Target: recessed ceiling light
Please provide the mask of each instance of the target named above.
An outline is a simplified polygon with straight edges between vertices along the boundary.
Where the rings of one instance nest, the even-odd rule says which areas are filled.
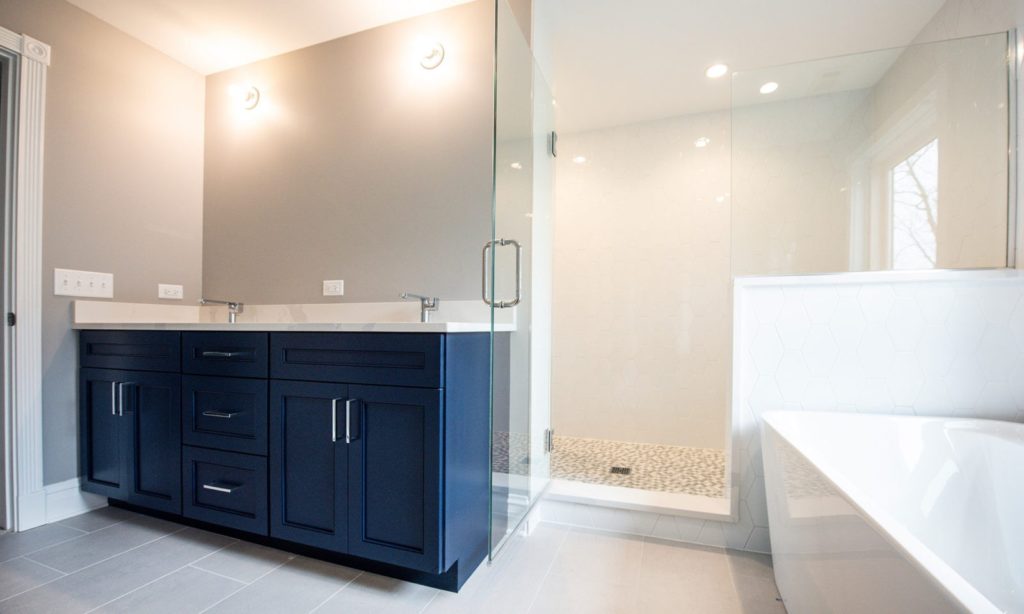
[[[694,146],[698,148],[703,148],[710,144],[711,140],[707,137],[700,137],[694,141]]]
[[[718,63],[710,66],[706,69],[705,73],[708,78],[716,79],[726,75],[729,69],[727,65],[722,63]]]
[[[577,164],[583,164],[587,162],[587,158],[584,156],[580,155],[573,157],[573,162]]]
[[[510,167],[515,170],[520,170],[524,167],[523,166],[520,162],[514,162],[510,164]]]
[[[770,81],[765,83],[761,86],[759,90],[761,94],[770,94],[774,92],[778,89],[779,85],[777,82]]]
[[[439,42],[435,42],[423,50],[420,60],[421,67],[430,70],[437,68],[443,61],[445,57],[445,47]]]

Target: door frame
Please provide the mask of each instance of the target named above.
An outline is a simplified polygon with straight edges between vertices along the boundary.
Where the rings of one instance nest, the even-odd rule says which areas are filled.
[[[11,156],[12,196],[4,207],[5,257],[3,302],[5,311],[17,314],[16,326],[4,326],[2,337],[3,365],[2,389],[3,433],[2,501],[0,517],[4,527],[22,532],[46,522],[46,495],[43,482],[41,317],[42,309],[42,230],[44,125],[47,69],[52,55],[50,46],[27,35],[19,34],[0,27],[0,53],[11,60],[13,82],[16,88],[13,100],[13,136]]]

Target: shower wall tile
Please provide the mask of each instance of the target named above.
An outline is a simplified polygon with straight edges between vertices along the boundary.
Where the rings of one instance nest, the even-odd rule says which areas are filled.
[[[537,510],[544,521],[757,552],[771,551],[760,444],[760,414],[773,410],[828,411],[958,417],[1024,421],[1024,339],[1011,331],[1024,332],[1024,271],[995,271],[900,273],[860,273],[806,277],[738,279],[735,288],[735,341],[731,465],[731,491],[736,499],[738,521],[728,522],[624,510],[607,511],[591,505],[543,500]],[[815,317],[815,323],[806,333],[785,320],[799,307]]]

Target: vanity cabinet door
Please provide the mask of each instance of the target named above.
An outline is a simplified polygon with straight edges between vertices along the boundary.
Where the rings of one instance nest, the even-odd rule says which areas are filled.
[[[80,428],[80,457],[83,474],[82,490],[117,499],[125,499],[127,494],[128,474],[128,440],[122,427],[123,417],[118,415],[118,383],[124,381],[126,372],[101,369],[81,369],[79,378]]]
[[[349,388],[352,408],[348,421],[353,438],[349,445],[349,552],[357,556],[432,573],[442,573],[441,555],[442,517],[440,513],[442,497],[442,390],[354,385]],[[345,411],[340,411],[339,420],[345,421]]]
[[[337,552],[347,552],[348,492],[348,454],[341,420],[349,387],[344,384],[280,381],[271,381],[270,396],[270,444],[269,448],[270,486],[270,536]]]
[[[130,477],[125,500],[130,503],[157,510],[181,515],[181,376],[176,374],[132,372],[126,374],[122,422],[122,427],[127,431],[128,473]]]
[[[85,368],[80,371],[81,456],[84,473],[83,490],[156,510],[181,514],[181,485],[180,376],[174,374]]]

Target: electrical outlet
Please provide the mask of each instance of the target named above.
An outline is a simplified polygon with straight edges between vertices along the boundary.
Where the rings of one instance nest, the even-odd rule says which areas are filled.
[[[344,280],[323,280],[323,296],[344,296]]]
[[[177,300],[183,300],[183,285],[165,284],[158,284],[158,299]]]
[[[62,296],[76,296],[94,298],[113,298],[114,286],[114,274],[63,269],[54,269],[54,294]]]

